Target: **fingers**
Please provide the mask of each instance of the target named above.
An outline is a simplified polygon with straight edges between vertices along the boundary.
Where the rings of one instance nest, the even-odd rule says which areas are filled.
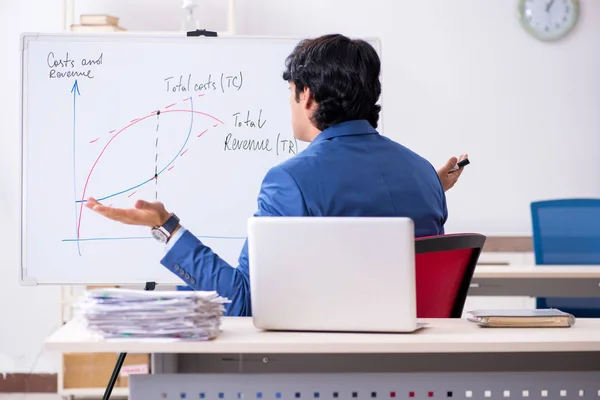
[[[105,206],[93,198],[89,198],[86,204],[86,207],[92,209],[92,210],[100,213],[104,213],[111,208]]]
[[[456,183],[463,171],[463,168],[457,168],[458,161],[463,160],[469,156],[465,153],[458,157],[451,157],[446,163],[443,167],[438,170],[438,175],[440,179],[445,192],[446,191],[453,187]]]
[[[456,157],[451,157],[441,169],[440,173],[441,172],[445,174],[449,174],[455,166],[458,161]]]
[[[143,200],[137,200],[134,206],[136,209],[143,210],[148,210],[150,207],[151,209],[151,204]]]
[[[134,225],[153,226],[152,217],[145,212],[140,210],[132,209],[125,209],[115,208],[103,207],[99,210],[94,210],[108,218],[125,224]]]
[[[109,219],[126,224],[132,225],[153,226],[160,225],[162,221],[160,220],[161,208],[165,213],[163,204],[158,202],[152,203],[140,200],[135,203],[135,208],[126,209],[109,207],[103,205],[93,198],[89,198],[87,202],[86,207]]]
[[[142,200],[137,200],[134,206],[137,209],[149,212],[156,212],[161,213],[159,212],[164,211],[164,205],[160,202],[154,201],[156,202],[149,202]]]
[[[130,218],[128,214],[127,215],[127,210],[117,208],[107,207],[102,205],[98,203],[99,204],[92,206],[92,210],[110,219],[126,223],[128,223]]]
[[[458,170],[452,171],[455,176],[456,174],[456,179],[463,173],[464,169],[465,168],[459,168]],[[462,154],[459,158],[459,161],[461,161],[467,158],[468,158],[468,154],[464,153],[466,154]]]
[[[86,207],[90,209],[107,218],[117,221],[129,224],[135,223],[134,216],[127,212],[127,210],[116,208],[108,207],[103,205],[94,198],[90,197],[86,203]]]
[[[465,168],[460,168],[455,170],[451,173],[454,178],[454,183],[459,178],[462,173],[464,169]]]
[[[108,210],[110,209],[110,206],[105,206],[99,202],[95,199],[90,197],[87,201],[85,205],[86,205],[86,207],[96,212],[103,214]]]
[[[450,159],[446,164],[443,169],[444,171],[448,165],[452,166],[448,169],[447,173],[456,176],[457,179],[463,171],[463,168],[457,168],[456,165],[458,162],[468,158],[468,154],[464,153],[466,154],[461,154],[458,158],[454,157],[450,158]]]
[[[112,208],[101,206],[96,206],[93,210],[102,215],[110,219],[116,220],[124,223],[127,218],[127,216],[124,210],[116,208]]]
[[[100,203],[96,200],[94,198],[90,197],[85,204],[87,208],[93,209],[96,205],[100,205]]]

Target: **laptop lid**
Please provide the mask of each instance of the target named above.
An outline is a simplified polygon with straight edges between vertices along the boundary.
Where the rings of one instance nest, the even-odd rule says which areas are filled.
[[[416,295],[413,221],[408,218],[388,217],[251,217],[248,222],[248,241],[252,311],[255,326],[262,329],[283,330],[393,332],[412,331],[416,329]]]

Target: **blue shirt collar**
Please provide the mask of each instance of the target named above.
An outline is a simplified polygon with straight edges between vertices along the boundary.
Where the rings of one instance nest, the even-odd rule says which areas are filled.
[[[374,128],[371,125],[367,120],[350,120],[352,121],[347,121],[328,127],[315,137],[311,144],[338,137],[343,136],[365,135],[372,134],[378,134],[378,131]]]

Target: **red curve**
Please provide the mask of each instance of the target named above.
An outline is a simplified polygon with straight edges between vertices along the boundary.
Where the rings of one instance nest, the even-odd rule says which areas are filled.
[[[81,238],[80,237],[80,232],[83,209],[85,197],[90,178],[97,164],[107,148],[116,137],[124,131],[134,125],[152,116],[156,115],[156,110],[154,112],[144,117],[138,119],[121,129],[110,138],[102,150],[93,164],[87,176],[82,195],[82,198],[77,226],[77,239]],[[213,116],[209,114],[198,111],[186,110],[165,110],[160,113],[180,112],[184,112],[200,114],[211,118],[223,124],[224,122]]]

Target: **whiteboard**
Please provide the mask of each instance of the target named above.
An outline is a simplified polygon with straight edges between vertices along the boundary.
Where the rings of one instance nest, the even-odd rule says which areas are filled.
[[[182,224],[234,267],[246,237],[246,222],[257,210],[256,198],[263,178],[268,169],[302,151],[308,145],[294,139],[291,127],[288,84],[282,78],[285,60],[298,42],[299,38],[243,37],[188,37],[176,35],[97,34],[23,34],[22,39],[22,125],[21,284],[141,284],[145,282],[181,284],[181,280],[160,264],[165,248],[150,236],[149,228],[126,225],[109,220],[86,208],[84,202],[91,195],[110,207],[132,207],[136,199],[159,200],[180,217]],[[380,52],[378,39],[367,40]]]

